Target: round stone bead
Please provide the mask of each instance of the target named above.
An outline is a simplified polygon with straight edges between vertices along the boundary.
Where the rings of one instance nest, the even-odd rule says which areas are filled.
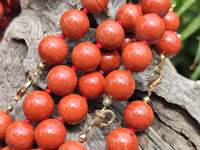
[[[104,76],[101,74],[97,72],[90,72],[92,73],[87,73],[82,75],[79,79],[78,84],[78,88],[81,94],[88,99],[93,100],[98,98],[103,94],[104,84]]]
[[[125,36],[118,50],[119,50],[120,53],[122,53],[125,47],[129,44],[134,42],[135,40],[135,39],[134,35],[125,35]]]
[[[6,139],[6,144],[8,145],[10,149],[19,150],[26,150],[32,148],[32,147],[34,143],[34,129],[31,125],[26,123],[23,121],[17,121],[13,123],[8,127],[8,128],[6,132],[6,136],[5,141]]]
[[[1,2],[0,3],[0,21],[3,17],[4,13],[4,8]]]
[[[140,17],[144,14],[142,12],[137,5],[129,3],[130,4],[126,4],[120,7],[117,13],[116,18],[117,21],[122,21],[122,25],[126,33],[127,32],[134,32],[135,25],[139,17]]]
[[[54,149],[58,149],[64,142],[67,134],[65,126],[59,121],[55,119],[47,119],[39,123],[35,130],[35,141],[38,146],[39,147],[45,149],[43,150],[49,149],[47,150]]]
[[[138,148],[138,141],[136,136],[134,132],[133,132],[129,129],[121,127],[122,128],[118,128],[111,131],[107,138],[106,143],[107,150],[137,150]]]
[[[82,6],[88,10],[88,12],[96,14],[96,13],[100,13],[104,10],[105,10],[109,2],[109,0],[81,0]]]
[[[177,34],[171,31],[165,31],[164,35],[163,36],[158,42],[154,44],[154,47],[157,53],[160,54],[162,53],[163,54],[167,57],[171,57],[177,54],[179,51],[181,47],[181,41],[179,37],[178,38]]]
[[[144,14],[151,13],[157,13],[160,17],[164,17],[168,12],[170,7],[170,1],[168,0],[142,0],[141,5],[142,3],[142,10]]]
[[[73,9],[66,11],[62,16],[60,20],[60,25],[63,35],[71,39],[79,39],[83,37],[88,32],[89,28],[90,25],[89,20],[86,14],[85,14],[81,11],[77,9]]]
[[[3,140],[5,138],[5,134],[7,129],[9,125],[13,123],[13,120],[11,116],[7,114],[3,111],[0,110],[0,140]]]
[[[75,67],[76,68],[81,71],[86,72],[94,71],[99,65],[101,60],[101,55],[100,51],[97,47],[97,46],[89,42],[85,42],[78,44],[73,50],[71,55],[71,59],[73,64]]]
[[[116,51],[102,51],[101,55],[102,55],[101,61],[100,63],[99,70],[100,70],[107,74],[108,73],[114,70],[117,70],[120,66],[121,62],[121,58],[119,53]]]
[[[105,93],[109,96],[114,100],[119,101],[124,101],[130,98],[134,92],[135,88],[135,82],[132,76],[128,72],[121,70],[115,70],[108,74],[105,79],[105,84],[104,89]]]
[[[44,38],[43,38],[39,44],[38,48],[39,54],[42,59],[43,60],[48,64],[55,65],[60,63],[64,60],[66,59],[68,53],[68,49],[67,45],[65,41],[59,37],[54,35],[50,35]]]
[[[1,149],[0,150],[10,150],[9,146],[7,146]]]
[[[64,65],[60,65],[55,67],[50,70],[47,76],[47,83],[48,87],[53,93],[57,95],[62,96],[66,95],[70,93],[76,88],[77,84],[77,76],[75,72],[69,67]]]
[[[70,141],[66,142],[60,146],[58,150],[87,150],[84,145],[79,142],[75,141]]]
[[[146,14],[139,18],[138,21],[135,26],[135,30],[136,40],[139,41],[145,41],[151,44],[155,43],[160,40],[160,39],[163,35],[165,30],[165,26],[163,21],[158,15],[154,14]]]
[[[105,21],[102,23],[97,27],[95,35],[97,43],[99,43],[102,47],[103,49],[108,50],[117,50],[117,49],[121,44],[124,38],[124,31],[121,25],[115,21]]]
[[[154,117],[153,111],[150,106],[146,103],[142,101],[133,101],[124,109],[123,118],[125,122],[128,127],[137,131],[142,131],[146,129],[152,124]]]
[[[73,125],[75,124],[79,124],[86,116],[88,111],[88,107],[86,102],[84,98],[79,95],[75,94],[70,94],[72,95],[68,95],[62,98],[58,105],[58,112],[59,116],[63,119],[65,123]]]
[[[45,92],[41,91],[34,91],[30,93],[25,97],[23,104],[23,111],[26,117],[32,121],[34,121],[38,122],[49,118],[53,112],[54,108],[54,102],[51,96]]]
[[[170,11],[164,16],[163,20],[165,25],[165,29],[167,30],[174,31],[174,32],[178,29],[180,24],[180,20],[176,13],[172,11]]]
[[[128,44],[123,51],[122,56],[122,62],[126,69],[130,70],[132,72],[139,72],[143,71],[151,64],[153,56],[151,50],[147,45],[140,42],[133,42],[135,43]]]

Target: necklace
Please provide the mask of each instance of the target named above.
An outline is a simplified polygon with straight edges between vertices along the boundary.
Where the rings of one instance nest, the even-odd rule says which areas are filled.
[[[52,68],[47,77],[47,82],[49,89],[46,90],[46,94],[52,92],[58,95],[65,95],[71,93],[75,88],[73,85],[77,83],[77,79],[74,72],[77,69],[84,72],[90,72],[96,69],[100,61],[99,49],[103,48],[109,50],[113,50],[120,46],[124,36],[123,25],[127,22],[118,19],[118,22],[112,21],[106,21],[99,25],[96,32],[96,40],[97,42],[96,47],[94,44],[86,42],[79,44],[72,50],[72,61],[73,65],[72,69],[69,67],[60,65]],[[138,30],[135,34],[137,40],[143,42],[135,42],[126,46],[122,53],[122,62],[127,69],[127,71],[119,70],[114,71],[108,74],[105,80],[105,87],[103,88],[108,97],[103,100],[104,109],[95,111],[97,118],[91,126],[89,126],[88,131],[80,136],[79,141],[84,142],[88,133],[94,126],[98,127],[108,126],[102,122],[108,112],[112,117],[108,125],[112,123],[115,116],[111,110],[106,109],[111,103],[111,99],[118,101],[123,101],[128,99],[133,94],[135,87],[135,83],[130,74],[132,72],[140,72],[147,68],[151,62],[152,56],[150,50],[146,44],[154,44],[161,38],[164,32],[162,27],[158,26],[161,31],[159,35],[144,39],[143,34],[148,33],[147,31],[142,31],[138,26]],[[35,133],[35,140],[40,148],[47,149],[58,148],[59,143],[64,143],[66,133],[64,129],[65,128],[60,121],[71,124],[79,123],[85,116],[85,115],[74,122],[71,120],[67,121],[68,117],[65,118],[65,113],[62,113],[62,105],[59,103],[61,107],[58,120],[52,119],[48,119],[41,122],[37,127]],[[62,28],[63,33],[60,37],[56,36],[48,36],[43,39],[39,45],[39,53],[42,59],[48,64],[52,64],[54,65],[60,63],[66,56],[68,49],[61,39],[66,36],[70,38],[79,38],[85,34],[85,29],[81,30],[79,35],[74,34],[76,30],[75,25],[72,25],[70,31],[74,30],[72,35],[63,29]],[[148,102],[153,89],[158,84],[157,80],[160,81],[162,77],[162,67],[164,59],[164,55],[161,55],[161,63],[157,66],[157,70],[150,76],[153,78],[155,74],[160,76],[156,80],[152,79],[149,86],[148,95],[144,100],[145,102],[137,101],[133,104],[141,105],[139,104],[145,105],[152,114],[152,111],[146,102]],[[126,123],[131,129],[119,129],[126,134],[130,131],[134,139],[131,148],[137,148],[137,139],[133,131],[137,130],[138,131],[146,129],[152,122],[152,115],[149,124],[143,127],[140,124],[132,127],[128,122],[129,120],[124,119]],[[28,76],[28,81],[23,89],[19,92],[14,100],[21,98],[21,97],[30,85],[34,83],[33,78],[37,81],[39,72],[44,68],[44,63],[40,63],[38,66],[38,70],[32,75]],[[41,136],[44,130],[50,131],[51,129],[45,129],[44,124],[48,124],[54,128],[58,127],[60,129],[57,133],[59,136],[57,141],[51,143],[47,140],[42,140],[50,137],[50,135],[46,133]],[[136,50],[135,55],[142,54],[140,51],[144,51],[149,54],[142,56],[150,59],[143,59],[144,64],[139,58],[138,64],[131,60],[131,57],[128,61],[126,58]],[[147,22],[148,18],[162,22],[160,18],[155,14],[148,14],[141,17],[139,21],[143,22]],[[71,87],[63,88],[62,84],[67,82],[65,81],[66,77],[61,78],[61,76],[66,76],[70,75],[75,80],[67,81],[69,82],[73,82],[66,85]],[[90,95],[95,96],[102,92],[101,91],[88,94],[89,96],[80,90],[82,88],[78,87],[80,91],[87,99]],[[74,98],[75,94],[72,94],[63,98],[60,102],[67,101]],[[85,14],[77,10],[70,10],[63,15],[65,18],[65,14],[70,12],[71,14],[75,13],[81,14],[83,17]],[[109,141],[109,137],[113,137],[112,134],[108,136],[108,149],[116,149]],[[126,111],[129,106],[131,107],[132,103],[125,109],[125,119],[131,111]],[[84,104],[84,98],[78,96],[77,100],[83,102],[82,107]],[[11,104],[7,109],[8,114],[12,109],[12,105]],[[12,139],[7,139],[8,143],[11,141],[12,145],[8,144],[11,147],[13,146]],[[132,4],[134,8],[140,11],[139,7]],[[30,116],[26,115],[29,119],[33,117],[31,112]],[[91,61],[90,56],[85,54],[92,53]],[[9,127],[10,131],[13,127],[16,123]],[[85,73],[81,78],[84,82]],[[26,143],[33,143],[32,138],[32,139]],[[161,50],[158,45],[155,49]],[[30,130],[33,130],[32,127],[26,127]],[[31,110],[25,108],[25,112]],[[37,121],[38,117],[36,119],[32,119],[32,121]],[[63,73],[62,70],[67,71],[67,73]],[[161,53],[166,53],[163,49]],[[102,77],[103,77],[99,73],[95,73]],[[26,119],[26,123],[31,121]],[[24,122],[19,122],[19,124],[24,124]],[[58,75],[57,79],[53,76]],[[87,51],[83,51],[83,49],[87,49]],[[117,129],[110,133],[114,133]],[[51,45],[52,40],[54,45]],[[54,50],[56,44],[56,51]],[[101,73],[108,71],[101,71]],[[38,95],[45,95],[44,93]],[[85,8],[83,12],[86,12]],[[61,29],[63,23],[61,23]],[[163,27],[165,25],[161,23]],[[47,42],[47,48],[45,47]],[[85,65],[84,62],[88,62]],[[137,118],[135,115],[133,118]],[[18,150],[18,147],[14,148]],[[114,35],[112,32],[114,30]],[[44,42],[45,44],[40,44]],[[101,89],[102,87],[97,88]],[[92,77],[96,75],[92,75]],[[87,29],[87,22],[86,27]]]

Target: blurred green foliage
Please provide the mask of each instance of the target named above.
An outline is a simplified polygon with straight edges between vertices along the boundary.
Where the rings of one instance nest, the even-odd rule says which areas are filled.
[[[179,53],[171,59],[172,62],[175,66],[178,72],[183,75],[193,80],[199,80],[200,78],[200,63],[199,65],[200,59],[200,0],[170,0],[171,4],[176,3],[176,6],[174,10],[178,15],[180,18],[180,26],[177,32],[181,35],[181,39],[182,43],[181,49]]]

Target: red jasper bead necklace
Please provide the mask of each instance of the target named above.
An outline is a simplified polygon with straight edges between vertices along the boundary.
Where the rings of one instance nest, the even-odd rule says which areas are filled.
[[[155,70],[150,76],[150,83],[148,87],[148,94],[142,100],[134,101],[127,105],[123,114],[123,118],[128,128],[123,127],[115,129],[108,135],[106,143],[108,150],[119,150],[123,149],[132,150],[137,150],[138,146],[138,141],[134,132],[144,130],[152,124],[154,117],[153,111],[148,104],[152,92],[155,87],[154,84],[158,85],[162,79],[162,68],[165,57],[170,57],[176,54],[180,48],[180,40],[174,31],[173,22],[168,21],[164,16],[168,14],[169,6],[169,0],[159,1],[161,0],[151,0],[150,3],[159,7],[151,6],[146,0],[142,0],[141,7],[134,4],[126,4],[120,7],[116,16],[116,21],[110,20],[102,22],[96,29],[95,37],[97,44],[87,42],[83,42],[75,46],[71,53],[72,68],[65,65],[58,65],[66,59],[68,52],[68,48],[66,43],[63,39],[66,37],[72,39],[78,39],[84,36],[89,30],[89,20],[86,13],[100,13],[107,7],[109,0],[100,1],[92,0],[80,0],[84,8],[82,11],[74,9],[68,11],[63,14],[60,20],[60,26],[63,33],[59,36],[51,35],[42,39],[38,47],[39,55],[43,61],[38,65],[37,70],[33,75],[29,75],[26,83],[18,93],[5,112],[0,111],[0,140],[5,139],[9,148],[24,150],[32,148],[34,140],[38,146],[37,150],[57,149],[60,150],[67,149],[86,150],[82,143],[87,140],[87,135],[93,127],[103,127],[114,123],[115,115],[112,110],[106,108],[111,105],[112,100],[119,101],[123,101],[127,100],[133,95],[135,88],[135,82],[130,72],[139,72],[143,71],[151,64],[153,56],[150,47],[147,45],[152,45],[160,56],[160,63],[156,66]],[[94,100],[99,98],[104,92],[108,95],[103,100],[103,109],[95,111],[96,118],[93,123],[89,126],[87,131],[79,136],[79,142],[75,141],[69,141],[65,142],[67,133],[64,123],[72,125],[77,124],[84,120],[88,112],[88,106],[86,100]],[[28,88],[37,82],[39,73],[44,69],[45,64],[53,65],[57,65],[51,69],[47,76],[47,81],[48,89],[44,91],[36,91],[32,92],[25,97],[23,104],[24,115],[28,118],[24,121],[17,121],[13,123],[12,117],[7,114],[12,111],[14,102],[22,98]],[[59,102],[57,107],[58,115],[58,119],[49,119],[53,112],[54,104],[52,97],[50,96],[51,92],[56,95],[64,96]],[[79,91],[82,96],[75,94],[71,94],[77,86]],[[103,122],[108,113],[111,117],[108,123]],[[35,129],[31,124],[31,121],[40,122]],[[117,70],[120,66],[121,60],[126,70]],[[76,70],[84,72],[78,79],[76,74]],[[166,31],[165,24],[168,24],[171,31]],[[134,31],[135,35],[125,33]],[[118,49],[121,53],[121,58],[117,51]],[[157,75],[157,80],[151,79]],[[16,142],[15,139],[20,139],[20,142]],[[99,68],[99,72],[95,71]]]

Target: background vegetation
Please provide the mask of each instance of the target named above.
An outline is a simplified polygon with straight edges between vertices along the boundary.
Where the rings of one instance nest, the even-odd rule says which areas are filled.
[[[181,39],[182,43],[181,49],[179,53],[171,59],[172,63],[174,64],[178,72],[183,75],[193,80],[199,80],[200,78],[200,63],[199,65],[200,59],[200,0],[170,0],[172,5],[175,2],[176,6],[174,10],[180,18],[180,26],[177,32],[181,35]]]

